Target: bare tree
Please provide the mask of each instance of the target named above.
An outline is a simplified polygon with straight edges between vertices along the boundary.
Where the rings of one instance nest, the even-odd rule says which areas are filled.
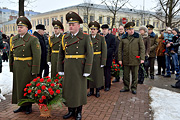
[[[79,5],[78,8],[79,9],[82,11],[84,16],[83,15],[84,19],[84,24],[82,25],[88,29],[88,33],[89,33],[88,24],[90,22],[89,17],[89,15],[91,11],[94,7],[94,4],[90,1],[92,0],[84,0],[84,3]]]
[[[176,17],[178,16],[180,9],[180,0],[158,0],[158,5],[157,3],[156,9],[157,11],[155,15],[151,15],[155,17],[163,23],[166,23],[164,24],[168,27],[173,27],[177,25],[179,22],[180,24],[180,20],[176,20],[178,19]]]
[[[36,1],[37,0],[19,0],[18,5],[19,3],[19,14],[17,15],[22,16],[24,16],[24,8],[28,6],[32,3]],[[12,3],[16,4],[18,3],[11,0],[8,0]]]
[[[108,0],[102,0],[102,4],[103,2],[107,7],[109,11],[113,14],[112,23],[111,29],[112,29],[114,24],[115,24],[116,20],[116,15],[119,10],[128,2],[130,1],[128,0],[112,0],[106,1]],[[110,6],[109,4],[110,2]]]

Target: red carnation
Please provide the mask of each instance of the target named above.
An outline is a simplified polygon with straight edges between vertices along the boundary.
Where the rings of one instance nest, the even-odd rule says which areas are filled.
[[[165,43],[165,40],[163,40],[163,43]]]
[[[51,82],[51,79],[48,79],[47,82]]]
[[[29,91],[28,89],[28,93],[31,93],[32,92],[31,88]]]
[[[46,78],[51,78],[48,76],[46,76]]]
[[[43,90],[47,89],[46,88],[46,86],[44,85],[40,88]]]
[[[38,101],[41,103],[44,101],[41,99]]]
[[[55,79],[54,82],[58,82],[58,79]]]
[[[62,84],[60,82],[59,87],[62,87]]]
[[[165,49],[163,49],[162,52],[165,52]]]
[[[35,97],[39,96],[37,95],[39,94],[35,94]]]
[[[59,76],[59,79],[61,79],[61,76]]]
[[[140,58],[140,56],[136,56],[136,58]]]
[[[113,61],[113,64],[115,64],[115,61]]]
[[[24,88],[24,92],[27,91],[28,88]]]
[[[112,69],[112,66],[111,67]]]
[[[37,90],[37,94],[40,94],[41,92],[41,90]]]
[[[49,88],[48,90],[49,92],[52,91],[52,88]]]
[[[51,83],[51,87],[54,87],[54,83]]]
[[[40,86],[40,83],[38,83],[37,82],[36,87]]]
[[[46,99],[46,96],[43,95],[42,98],[43,100]]]
[[[43,82],[45,80],[42,78],[41,77],[40,82]]]
[[[120,66],[118,65],[117,65],[118,67]]]
[[[59,89],[55,91],[57,92],[55,93],[60,94],[60,90]]]
[[[38,80],[40,77],[37,77]]]
[[[54,91],[49,91],[49,92],[52,96],[54,93]]]
[[[24,93],[24,96],[28,95],[26,94],[28,93]]]
[[[37,78],[33,79],[34,82],[38,81],[37,80]]]
[[[117,71],[117,69],[114,70]]]
[[[113,66],[116,67],[116,65]]]
[[[57,72],[56,76],[57,78],[59,74]]]

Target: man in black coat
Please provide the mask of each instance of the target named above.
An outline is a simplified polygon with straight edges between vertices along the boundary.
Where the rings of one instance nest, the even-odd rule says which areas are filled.
[[[41,60],[40,69],[40,73],[37,75],[42,78],[43,77],[42,74],[43,70],[45,70],[47,65],[47,49],[46,45],[47,47],[47,42],[45,40],[43,34],[44,36],[45,31],[43,30],[46,30],[44,25],[40,24],[39,23],[36,27],[36,30],[33,35],[37,37],[39,40],[41,47]],[[47,75],[43,74],[45,75],[43,76],[49,76]]]
[[[106,66],[104,67],[105,83],[105,91],[109,91],[111,86],[111,67],[112,63],[113,55],[115,51],[116,46],[115,39],[114,35],[108,33],[108,28],[110,27],[106,24],[105,24],[101,26],[103,35],[104,35],[107,45],[107,57]]]

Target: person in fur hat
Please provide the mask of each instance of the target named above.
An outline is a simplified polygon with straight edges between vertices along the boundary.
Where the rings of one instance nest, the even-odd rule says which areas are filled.
[[[151,45],[150,39],[148,35],[148,30],[145,26],[141,26],[139,29],[140,35],[142,36],[145,48],[145,62],[148,58],[150,53],[150,49]],[[140,63],[138,74],[138,82],[139,84],[143,84],[144,80],[144,75],[145,77],[144,72],[144,71],[142,67],[144,67],[145,70],[145,66],[146,67],[144,63],[142,63],[141,65]]]

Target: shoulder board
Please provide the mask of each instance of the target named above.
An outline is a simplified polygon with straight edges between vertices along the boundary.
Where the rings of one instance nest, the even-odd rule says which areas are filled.
[[[13,41],[18,39],[18,35],[17,35],[13,37],[11,37]]]
[[[90,35],[87,33],[83,32],[83,34]]]
[[[103,37],[105,36],[101,35],[99,36]]]
[[[36,36],[32,35],[30,36],[37,38]]]

